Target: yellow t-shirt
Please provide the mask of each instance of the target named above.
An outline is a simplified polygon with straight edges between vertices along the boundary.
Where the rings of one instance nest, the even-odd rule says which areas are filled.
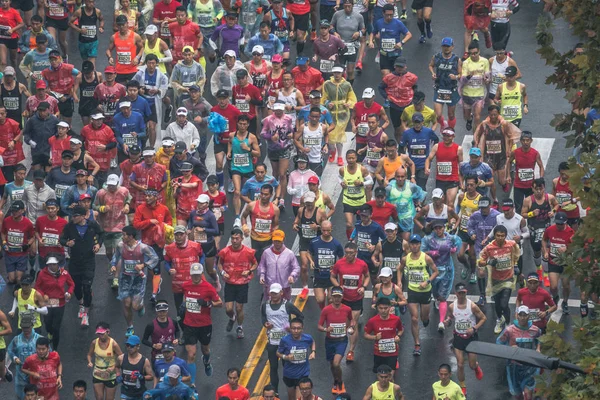
[[[447,397],[451,400],[465,400],[465,396],[464,396],[460,387],[456,382],[450,381],[447,386],[442,386],[441,381],[433,383],[432,387],[434,394],[435,400],[443,400]]]
[[[472,76],[466,81],[462,89],[462,95],[470,97],[483,97],[485,94],[484,74],[489,74],[490,70],[489,61],[481,56],[478,62],[474,62],[469,58],[463,62],[462,71],[462,77]]]
[[[424,108],[421,112],[424,118],[424,126],[432,128],[435,123],[437,119],[436,115],[433,109],[429,108],[428,106],[424,106]],[[401,118],[409,129],[413,127],[412,118],[413,114],[416,112],[413,104],[405,108]]]

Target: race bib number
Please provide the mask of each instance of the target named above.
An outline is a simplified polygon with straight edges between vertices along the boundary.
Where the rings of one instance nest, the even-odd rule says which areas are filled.
[[[384,353],[392,353],[396,352],[396,343],[393,338],[388,338],[390,339],[382,339],[378,340],[378,344],[377,342],[379,352]]]
[[[197,229],[194,229],[194,241],[200,243],[207,243],[207,236],[206,232],[202,231],[198,231]]]
[[[128,146],[136,145],[138,141],[136,137],[131,134],[124,134],[122,135],[124,144]]]
[[[486,145],[487,153],[490,154],[497,154],[501,153],[502,147],[502,142],[499,140],[488,140],[487,142],[486,140]]]
[[[243,100],[236,100],[236,106],[239,110],[240,112],[245,113],[249,113],[250,109],[250,105],[247,101]]]
[[[10,38],[11,36],[12,35],[8,33],[8,30],[11,28],[8,26],[0,25],[0,37],[3,38]]]
[[[470,320],[465,320],[463,321],[456,321],[455,324],[455,329],[456,331],[461,333],[465,333],[467,330],[472,328],[472,324]]]
[[[357,195],[362,193],[362,187],[360,186],[348,186],[347,189],[347,194],[352,195]]]
[[[503,83],[504,81],[504,75],[500,74],[494,74],[492,78],[492,83],[496,85],[499,85]]]
[[[385,38],[381,40],[381,49],[386,52],[391,52],[395,50],[396,43],[396,39],[392,38]]]
[[[137,263],[137,260],[124,260],[124,273],[128,275],[132,275],[137,273],[136,267]]]
[[[295,4],[303,4],[306,2],[303,0],[292,0],[292,3]]]
[[[566,203],[571,202],[572,198],[571,194],[570,193],[562,192],[558,192],[556,195],[556,199],[559,205],[562,205]]]
[[[343,287],[347,289],[356,289],[358,288],[359,280],[360,276],[358,275],[342,275],[342,277]]]
[[[270,233],[272,221],[270,220],[261,219],[257,218],[255,222],[255,231],[258,233]]]
[[[411,157],[420,158],[424,158],[426,155],[426,145],[411,145],[410,149]]]
[[[523,182],[524,181],[532,181],[534,178],[534,169],[532,168],[522,168],[524,169],[519,169],[518,174],[519,180]]]
[[[242,15],[242,21],[245,26],[254,25],[256,22],[257,16],[256,12],[243,12]]]
[[[96,29],[97,29],[96,25],[83,25],[85,26],[81,26],[82,31],[83,29],[82,36],[90,38],[94,38],[96,35]]]
[[[305,239],[311,239],[316,237],[317,235],[317,230],[312,228],[311,228],[309,224],[302,224],[302,237]]]
[[[19,98],[15,97],[5,97],[3,100],[4,105],[7,110],[18,110],[19,106]]]
[[[24,233],[20,232],[10,231],[8,231],[7,240],[9,246],[18,246],[20,251],[20,246],[22,246],[24,242]]]
[[[346,323],[330,323],[332,324],[328,325],[334,329],[329,333],[331,337],[339,338],[347,336],[346,335]]]
[[[549,248],[550,255],[552,258],[556,258],[559,257],[560,253],[560,250],[566,247],[564,244],[550,243],[550,250]]]
[[[64,7],[56,5],[50,5],[49,9],[48,7],[48,12],[49,16],[56,17],[63,17],[65,16],[65,12]]]
[[[504,271],[513,268],[511,264],[511,260],[509,256],[500,256],[502,257],[497,259],[496,270],[500,271]]]
[[[538,309],[530,309],[529,317],[529,321],[536,322],[536,321],[540,321],[538,314],[540,310]]]
[[[36,81],[42,79],[42,76],[41,71],[35,71],[32,73],[32,77],[34,81]]]
[[[454,93],[450,90],[444,89],[438,89],[437,92],[437,101],[443,103],[451,103],[452,101],[452,93]]]
[[[334,65],[334,61],[330,60],[320,60],[320,71],[324,73],[330,73]]]
[[[292,358],[291,362],[297,364],[306,362],[307,358],[307,349],[293,349],[290,351],[290,355],[292,355]]]
[[[394,273],[397,269],[397,265],[398,266],[401,260],[401,258],[395,257],[385,257],[383,261],[384,268],[385,267],[391,268]]]
[[[535,234],[534,238],[535,242],[541,242],[543,238],[543,233],[544,235],[545,228],[539,228],[541,229],[536,229],[534,234]]]
[[[99,369],[95,367],[93,371],[93,376],[99,380],[101,380],[106,381],[111,380],[111,373],[108,371],[104,369]]]
[[[347,49],[345,55],[352,55],[356,54],[356,50],[355,43],[353,42],[344,42],[344,46],[345,45]]]
[[[503,106],[502,112],[502,116],[506,119],[513,119],[517,118],[520,110],[520,106]]]
[[[272,342],[276,342],[278,343],[286,334],[286,332],[282,330],[270,330],[269,333],[269,337]]]
[[[363,136],[363,137],[367,135],[369,128],[368,129],[368,124],[364,123],[360,123],[357,127],[357,131],[359,136]]]
[[[51,298],[47,300],[47,306],[52,308],[59,307],[59,299]]]
[[[308,137],[304,139],[304,144],[307,146],[320,146],[322,142],[322,139],[319,137]]]
[[[163,37],[167,37],[170,36],[170,30],[167,24],[163,25],[161,25],[161,34]]]
[[[213,19],[211,14],[198,14],[198,25],[203,26],[201,27],[211,26],[213,23]]]
[[[48,233],[44,232],[43,234],[42,232],[42,244],[45,246],[59,246],[59,235],[57,234]]]
[[[245,154],[234,154],[233,159],[233,165],[236,167],[243,167],[250,166],[250,159],[248,153],[243,153]]]
[[[408,277],[409,283],[414,284],[421,284],[424,280],[424,275],[422,271],[410,271],[408,275]]]
[[[130,52],[117,52],[117,62],[120,64],[131,64],[132,57]]]
[[[450,162],[438,162],[437,165],[437,169],[438,175],[449,176],[451,175],[452,171],[452,163]]]
[[[62,198],[64,192],[70,187],[66,185],[56,184],[55,187],[55,193],[58,198]]]
[[[197,299],[188,297],[185,298],[185,303],[186,311],[188,312],[197,314],[201,312],[201,306],[198,304]]]
[[[365,232],[358,232],[357,243],[358,247],[358,251],[363,252],[368,252],[368,246],[371,242],[371,239],[369,234]]]
[[[275,30],[275,34],[280,40],[287,41],[287,40],[289,36],[289,31],[286,30],[282,31],[277,30],[276,32]]]
[[[86,97],[90,98],[93,97],[94,93],[94,91],[92,90],[84,89],[82,92],[82,97]]]
[[[468,223],[470,217],[466,215],[462,214],[461,213],[460,224],[460,228],[461,230],[466,231]]]
[[[335,255],[319,254],[318,257],[318,265],[319,269],[325,269],[329,270],[335,263]]]
[[[371,150],[367,150],[365,158],[371,160],[377,160],[381,158],[381,154],[382,153]]]

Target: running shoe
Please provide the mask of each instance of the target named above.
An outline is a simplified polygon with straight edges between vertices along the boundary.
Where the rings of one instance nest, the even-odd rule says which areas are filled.
[[[6,373],[4,379],[8,382],[12,382],[13,380],[13,375],[9,368],[6,368]]]
[[[389,99],[386,99],[384,102],[383,106],[385,107],[383,108],[390,108],[390,103]]]
[[[335,395],[343,393],[347,392],[346,391],[345,386],[343,382],[341,383],[334,382],[331,392],[331,393]]]
[[[413,356],[421,356],[421,348],[420,344],[416,344],[413,351]]]
[[[423,322],[422,320],[423,324],[424,327],[428,327],[428,326],[430,322],[429,318],[428,320],[424,321]]]
[[[467,131],[471,131],[473,122],[472,115],[470,120],[469,118],[466,122],[466,129]]]
[[[400,16],[401,21],[402,20],[406,20],[407,18],[407,14],[406,10],[403,10]]]
[[[411,10],[413,14],[416,14],[417,12],[417,10],[413,8]]]
[[[78,318],[81,319],[85,313],[85,309],[83,305],[81,304],[79,305]]]
[[[128,338],[133,335],[134,335],[135,332],[133,327],[128,327],[130,328],[127,328],[125,335]]]
[[[478,380],[482,380],[484,376],[484,374],[480,366],[478,364],[476,371],[475,369],[476,379]]]
[[[508,193],[510,190],[510,185],[507,183],[505,183],[502,187],[503,191],[506,193]]]
[[[354,351],[349,351],[346,355],[346,363],[350,363],[354,362]]]
[[[462,280],[466,280],[468,278],[470,269],[463,266],[462,270],[461,271],[461,276]]]
[[[486,305],[486,297],[484,295],[480,295],[480,297],[478,301],[476,303],[480,308]]]
[[[54,336],[50,333],[47,333],[46,337],[47,337],[49,341],[52,341],[53,337]]]
[[[335,159],[336,153],[335,151],[331,152],[330,151],[329,160],[328,158],[329,163],[331,163],[335,162],[336,158]]]
[[[279,204],[278,207],[281,213],[282,212],[285,210],[285,202],[283,198],[279,200]]]
[[[155,306],[157,301],[157,294],[153,293],[151,296],[150,301],[153,306]]]
[[[112,279],[111,288],[114,289],[118,289],[119,285],[119,280],[118,278],[114,278]]]
[[[234,186],[233,181],[230,180],[228,186],[228,190],[227,188],[228,193],[233,193],[235,191],[235,187]]]
[[[241,219],[240,217],[236,217],[234,221],[233,227],[236,228],[241,228],[242,226]]]
[[[239,339],[243,339],[244,337],[244,331],[242,327],[240,326],[239,325],[236,329],[237,338]]]
[[[435,310],[439,310],[439,302],[436,298],[436,300],[434,300],[434,306]]]
[[[138,315],[139,317],[143,317],[145,314],[145,308],[143,305],[142,308],[138,310]]]
[[[500,334],[503,330],[505,327],[505,322],[504,317],[497,319],[497,321],[494,329],[494,333],[496,334]]]
[[[445,330],[445,326],[443,322],[440,322],[438,325],[438,332],[441,334],[443,334]]]
[[[159,282],[156,294],[157,295],[161,293],[161,288],[163,281],[162,277]]]
[[[563,300],[562,302],[562,306],[561,306],[563,314],[569,315],[568,314],[570,313],[568,304],[568,300]]]
[[[461,387],[461,390],[464,396],[466,397],[467,395],[467,390],[466,385],[465,387]]]
[[[343,166],[344,164],[343,158],[342,157],[338,157],[337,160],[337,165],[339,166]]]
[[[375,63],[379,64],[380,62],[380,54],[378,51],[374,60],[375,62]]]
[[[514,52],[512,51],[508,51],[507,54],[508,57],[510,58],[514,58]]]
[[[427,38],[431,39],[433,37],[433,33],[431,28],[431,24],[429,23],[430,24],[426,24],[426,30]]]
[[[312,30],[311,33],[310,39],[311,41],[315,41],[317,38],[316,30]]]
[[[210,363],[206,364],[205,362],[204,367],[206,376],[210,377],[211,375],[212,377],[213,369],[212,364]]]
[[[543,278],[544,278],[543,274],[543,270],[540,268],[538,269],[537,270],[538,278],[540,282],[543,282]]]
[[[543,279],[543,283],[545,287],[550,287],[550,282],[547,274],[544,274]]]
[[[426,42],[426,37],[425,35],[421,35],[419,40],[419,44],[420,43],[422,44]]]
[[[87,313],[84,313],[82,317],[81,326],[84,327],[89,327],[89,318]]]
[[[475,284],[477,282],[477,278],[475,273],[471,273],[469,281],[470,284]]]
[[[355,67],[356,72],[359,74],[362,72],[362,61],[357,61]]]
[[[407,307],[408,306],[404,305],[400,307],[400,312],[403,316],[407,311]]]
[[[474,31],[471,37],[472,39],[472,41],[479,41],[478,33]]]
[[[226,332],[230,332],[232,331],[235,320],[231,319],[230,318],[226,326]]]

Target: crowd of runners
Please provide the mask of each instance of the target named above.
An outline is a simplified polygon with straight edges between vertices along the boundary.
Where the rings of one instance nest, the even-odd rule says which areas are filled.
[[[334,398],[404,399],[397,378],[399,346],[413,346],[413,356],[421,356],[420,328],[433,322],[441,334],[450,329],[457,370],[446,364],[436,365],[440,379],[421,398],[463,400],[467,394],[465,364],[480,381],[485,375],[468,347],[484,324],[493,324],[498,344],[538,350],[549,316],[559,308],[569,315],[570,279],[563,277],[563,257],[582,219],[581,208],[569,185],[569,163],[561,161],[557,178],[548,181],[534,132],[518,128],[529,112],[528,89],[509,45],[511,17],[521,9],[518,0],[464,0],[464,38],[443,37],[428,66],[431,77],[412,74],[404,45],[410,40],[426,43],[445,28],[442,21],[432,24],[434,0],[375,0],[235,0],[158,0],[115,0],[114,12],[104,15],[92,0],[0,0],[0,191],[2,257],[6,272],[0,288],[14,296],[12,308],[0,311],[0,378],[13,383],[17,399],[58,400],[68,360],[61,361],[61,330],[76,319],[65,311],[66,302],[78,302],[77,323],[89,328],[94,297],[118,296],[127,326],[126,332],[111,331],[110,320],[91,324],[95,334],[86,355],[92,379],[83,372],[72,385],[74,399],[196,399],[197,365],[213,376],[210,343],[230,331],[243,340],[245,314],[261,319],[267,333],[270,381],[261,394],[267,400],[287,395],[287,399],[318,400],[313,385],[310,363],[329,363]],[[538,369],[510,361],[506,368],[510,393],[517,398],[532,399]],[[372,363],[376,381],[363,393],[347,393],[341,366],[343,361]],[[231,367],[216,400],[247,400],[251,394],[238,383],[241,371]],[[381,71],[380,85],[355,93],[354,83],[363,73],[363,62],[374,58]],[[305,314],[291,302],[293,285],[312,290],[321,316]],[[474,139],[466,160],[456,138],[458,104]],[[327,165],[334,166],[342,194],[340,204],[322,190],[322,176]],[[106,256],[113,292],[93,291],[97,261]],[[355,351],[358,341],[373,341],[373,359],[356,360]],[[596,293],[581,293],[580,317],[594,317],[587,300],[597,301]],[[333,237],[332,215],[344,215],[346,237]],[[305,324],[316,325],[326,338],[322,349],[304,329]],[[212,328],[211,312],[224,306],[228,323]],[[134,330],[134,320],[148,312],[156,316],[141,333]],[[243,307],[257,293],[262,295],[260,311]],[[289,235],[299,238],[298,254],[283,244]],[[282,213],[294,213],[292,227],[279,224]],[[110,34],[109,47],[99,49],[99,35]],[[98,72],[96,58],[106,58],[109,66]],[[83,61],[79,66],[68,62],[77,50]],[[76,31],[77,43],[67,43],[68,30]],[[417,30],[408,31],[405,20],[416,19]],[[587,128],[600,114],[589,109]],[[410,338],[401,339],[406,330],[402,318],[410,324]],[[259,292],[249,290],[253,279],[263,287]],[[480,52],[492,48],[495,55],[488,60]],[[80,119],[83,127],[77,132],[72,123]],[[467,293],[480,296],[476,303],[467,298]],[[515,312],[508,302],[516,294]]]

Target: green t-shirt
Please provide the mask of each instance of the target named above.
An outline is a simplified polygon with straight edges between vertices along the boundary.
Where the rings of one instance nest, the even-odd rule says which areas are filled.
[[[451,400],[465,400],[465,396],[463,394],[460,386],[456,383],[451,380],[447,386],[442,386],[441,381],[433,383],[432,387],[434,394],[435,400],[443,400],[447,397]]]

